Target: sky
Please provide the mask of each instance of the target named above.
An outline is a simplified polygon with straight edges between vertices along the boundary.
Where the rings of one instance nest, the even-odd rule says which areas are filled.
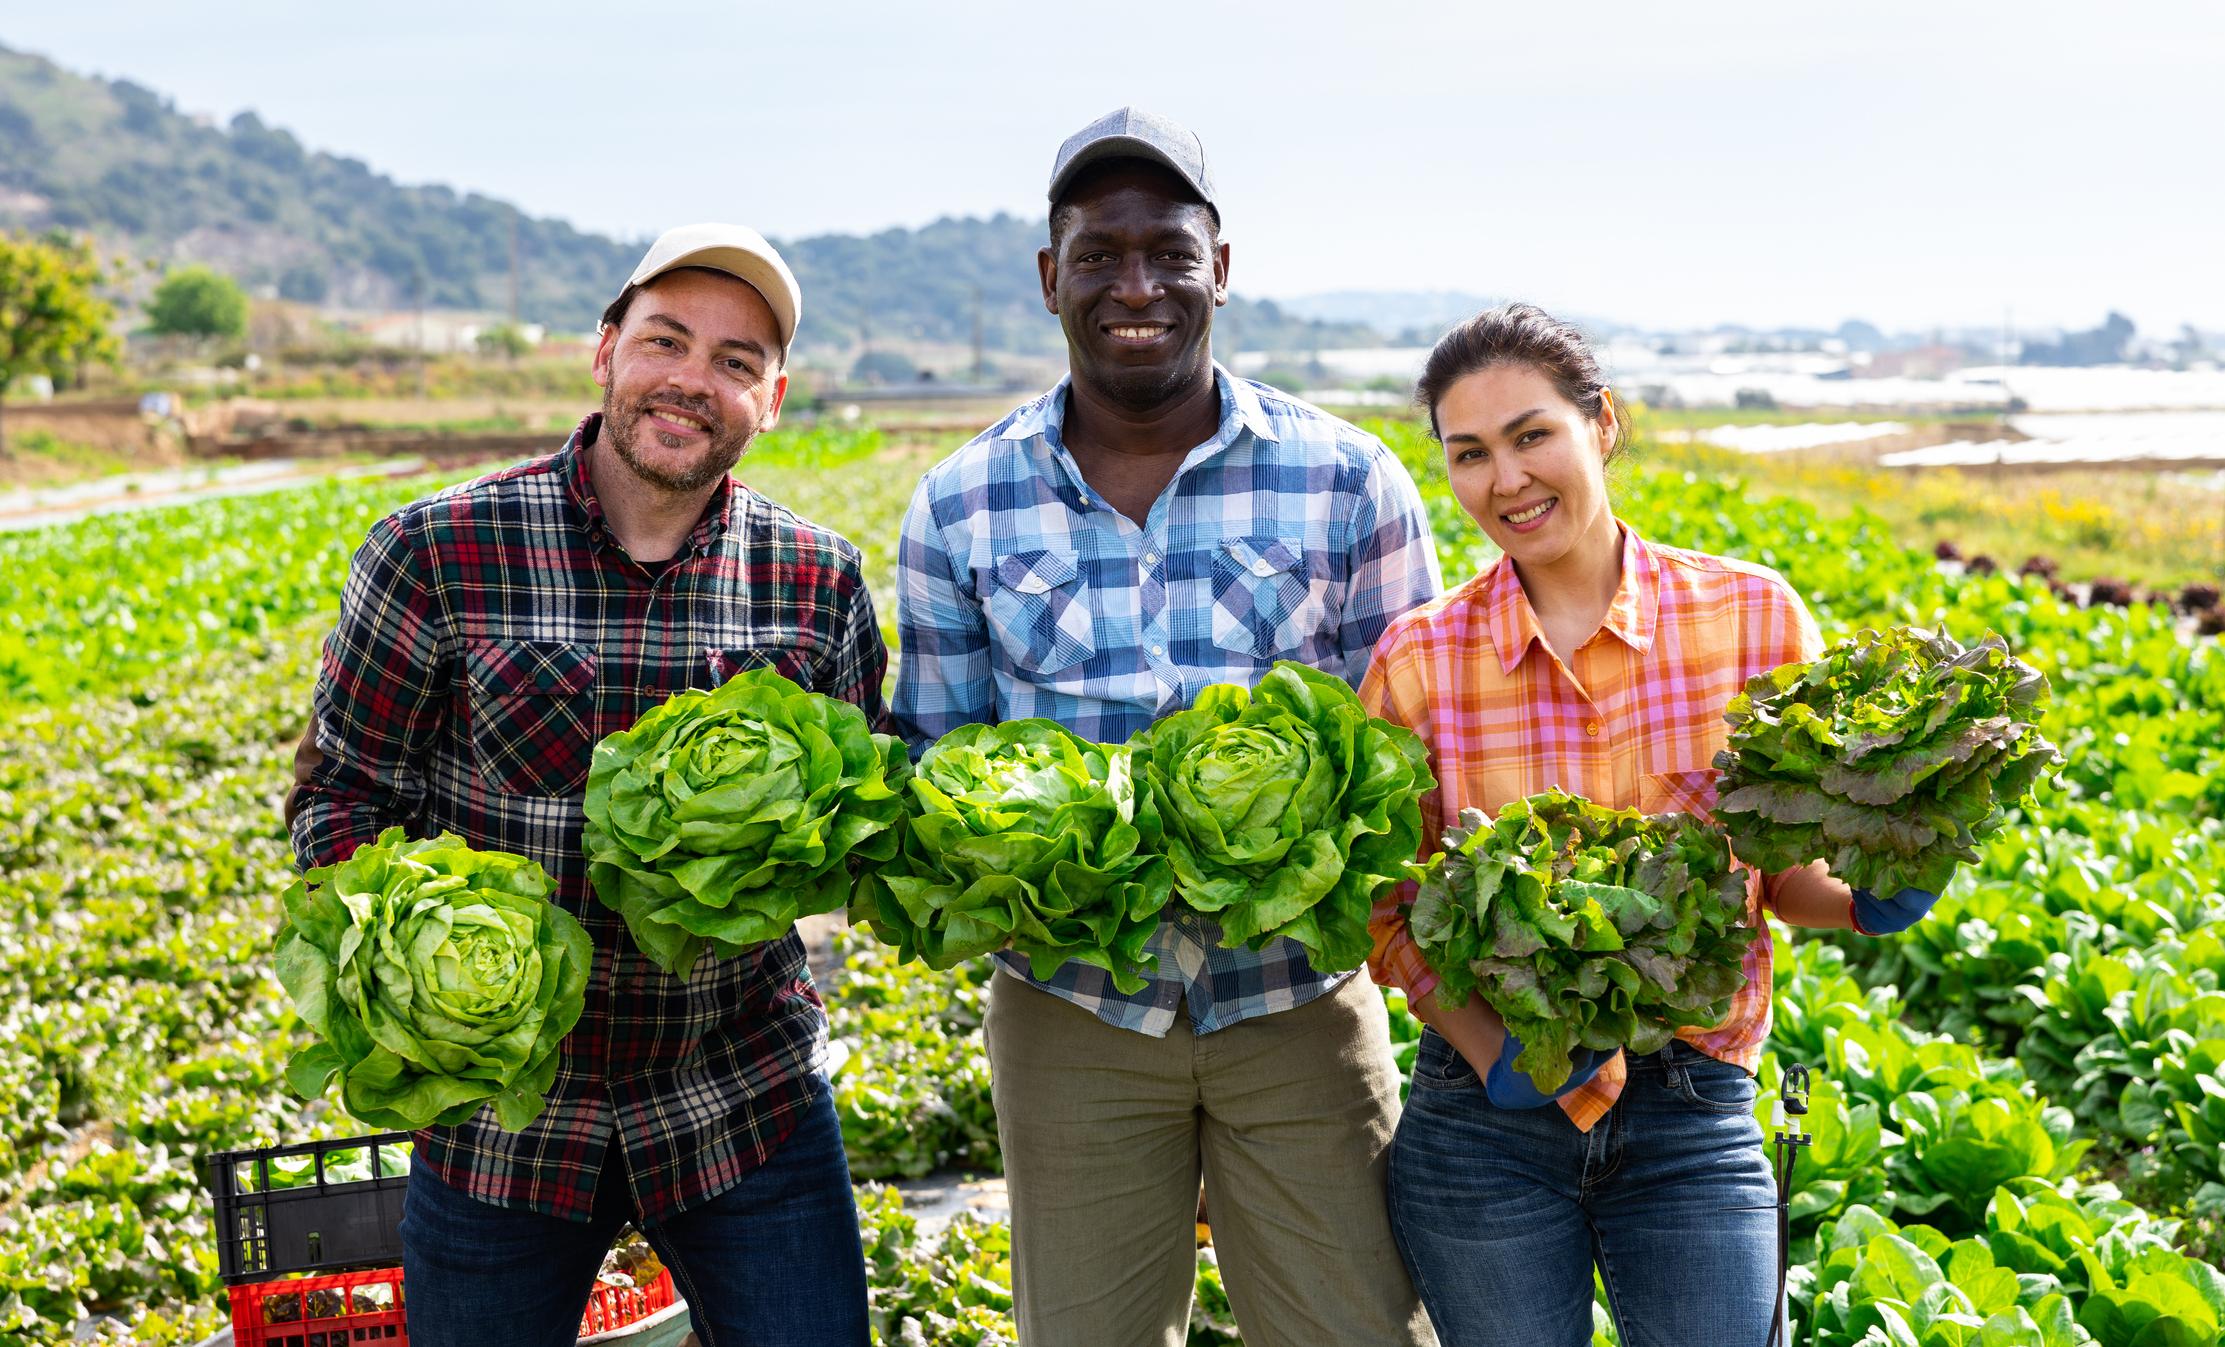
[[[243,109],[406,182],[442,182],[628,239],[700,219],[740,220],[778,238],[922,224],[945,215],[1038,212],[1057,143],[1096,115],[1130,102],[1172,116],[1201,134],[1216,176],[1238,292],[1282,298],[1342,290],[1467,291],[1645,327],[1831,327],[1856,316],[1886,328],[2095,325],[2114,307],[2152,333],[2225,328],[2224,4],[2028,0],[1525,4],[1205,0],[1124,7],[1008,3],[662,4],[391,1],[343,8],[245,0],[84,0],[0,11],[0,41],[85,72],[130,78],[222,120]]]

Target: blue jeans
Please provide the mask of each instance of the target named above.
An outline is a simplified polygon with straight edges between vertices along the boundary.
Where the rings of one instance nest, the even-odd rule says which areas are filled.
[[[767,1163],[718,1196],[642,1230],[688,1302],[693,1329],[706,1347],[861,1347],[867,1343],[866,1280],[857,1216],[831,1090],[822,1086],[811,1108]],[[595,1273],[616,1232],[635,1212],[615,1141],[605,1162],[591,1220],[580,1222],[488,1204],[464,1194],[420,1167],[412,1172],[401,1227],[409,1336],[416,1347],[567,1347],[575,1341]]]
[[[1418,1052],[1410,1098],[1393,1142],[1388,1190],[1394,1235],[1443,1347],[1589,1347],[1595,1261],[1625,1347],[1763,1347],[1776,1291],[1775,1187],[1753,1111],[1754,1085],[1747,1073],[1679,1042],[1629,1064],[1629,1079],[1614,1108],[1585,1134],[1555,1105],[1520,1111],[1492,1107],[1476,1074],[1442,1037],[1428,1030]]]

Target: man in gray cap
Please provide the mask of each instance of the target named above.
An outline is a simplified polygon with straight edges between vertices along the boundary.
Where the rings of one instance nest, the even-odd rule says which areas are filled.
[[[1194,134],[1155,114],[1122,108],[1065,141],[1051,175],[1050,243],[1038,257],[1044,298],[1067,335],[1071,376],[927,473],[904,521],[899,559],[897,726],[917,749],[962,724],[1048,716],[1089,740],[1117,743],[1223,681],[1254,685],[1276,660],[1295,660],[1357,683],[1386,624],[1440,590],[1430,527],[1409,474],[1377,439],[1269,387],[1239,379],[1211,359],[1212,310],[1226,302],[1230,255],[1202,145]],[[1394,1243],[1385,1208],[1386,1157],[1400,1105],[1384,1005],[1364,974],[1322,974],[1288,938],[1256,950],[1221,947],[1219,927],[1178,902],[1146,946],[1158,970],[1139,993],[1120,994],[1105,970],[1077,960],[1038,980],[1023,957],[999,954],[985,1031],[1012,1210],[1015,1305],[1022,1342],[1030,1347],[1173,1347],[1184,1340],[1196,1263],[1192,1226],[1202,1177],[1216,1249],[1245,1341],[1255,1347],[1429,1343],[1431,1333]]]
[[[595,945],[584,1012],[563,1043],[545,1111],[519,1133],[501,1130],[493,1110],[419,1132],[401,1228],[412,1340],[421,1346],[573,1343],[600,1261],[622,1223],[636,1222],[674,1275],[704,1344],[763,1342],[859,1347],[867,1342],[864,1265],[840,1130],[825,1074],[827,1024],[795,932],[732,959],[700,958],[685,980],[666,974],[592,891],[582,850],[583,800],[593,746],[683,688],[709,688],[744,670],[769,666],[806,688],[852,701],[877,723],[886,658],[854,545],[741,486],[728,471],[779,414],[801,298],[790,270],[761,236],[734,225],[695,225],[664,235],[605,314],[594,365],[604,409],[581,422],[561,451],[417,502],[378,522],[356,554],[321,670],[288,813],[301,866],[332,866],[391,826],[530,857],[557,879],[555,901],[580,920]]]

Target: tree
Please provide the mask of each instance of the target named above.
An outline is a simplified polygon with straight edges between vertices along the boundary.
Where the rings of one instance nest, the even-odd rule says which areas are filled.
[[[243,337],[247,331],[248,297],[233,280],[197,264],[171,273],[160,283],[147,306],[150,330],[158,334],[198,338]]]
[[[532,352],[533,344],[518,326],[508,323],[501,323],[481,331],[475,336],[475,343],[482,355],[490,357],[506,356],[513,361]]]
[[[58,384],[66,381],[76,368],[96,361],[113,364],[120,358],[120,345],[108,328],[115,311],[96,290],[108,278],[91,243],[56,231],[40,239],[0,233],[0,392],[18,377],[37,372],[47,372]]]

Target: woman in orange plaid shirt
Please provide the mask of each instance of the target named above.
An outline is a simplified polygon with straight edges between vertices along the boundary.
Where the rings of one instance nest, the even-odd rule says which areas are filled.
[[[1801,600],[1774,570],[1647,541],[1611,513],[1604,477],[1624,429],[1614,398],[1582,335],[1531,306],[1509,305],[1472,318],[1438,342],[1419,381],[1458,501],[1507,556],[1472,580],[1393,622],[1380,643],[1359,693],[1371,712],[1415,730],[1431,748],[1440,790],[1423,808],[1440,826],[1557,785],[1608,807],[1704,814],[1714,799],[1712,757],[1725,744],[1724,706],[1750,675],[1822,653],[1821,636]],[[1445,1006],[1391,896],[1375,912],[1375,981],[1402,988],[1427,1026],[1390,1162],[1390,1207],[1398,1243],[1444,1347],[1588,1345],[1595,1261],[1626,1347],[1758,1347],[1768,1335],[1776,1296],[1775,1191],[1753,1112],[1753,1070],[1770,1026],[1771,955],[1762,907],[1795,925],[1900,931],[1928,910],[1934,895],[1911,890],[1881,902],[1830,877],[1821,862],[1755,882],[1745,985],[1722,1024],[1687,1031],[1643,1060],[1577,1050],[1577,1072],[1550,1098],[1510,1065],[1522,1046],[1481,998]]]

